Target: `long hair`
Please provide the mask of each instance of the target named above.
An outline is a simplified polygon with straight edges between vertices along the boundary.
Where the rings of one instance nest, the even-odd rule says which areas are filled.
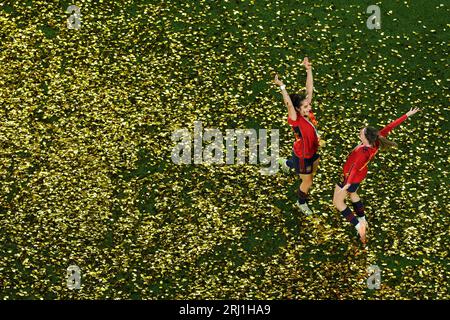
[[[373,146],[379,144],[381,150],[386,150],[397,146],[397,143],[391,141],[382,136],[379,135],[379,131],[376,129],[372,127],[366,127],[364,131],[365,136],[370,144]]]
[[[306,96],[302,94],[289,94],[289,96],[295,109],[298,111],[302,103],[306,98]]]

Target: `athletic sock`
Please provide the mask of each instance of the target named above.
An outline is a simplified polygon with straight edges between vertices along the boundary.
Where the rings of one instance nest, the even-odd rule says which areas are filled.
[[[308,196],[307,194],[303,192],[299,189],[298,190],[297,194],[298,196],[298,202],[301,204],[305,204],[307,200]]]
[[[341,211],[342,216],[348,220],[352,225],[356,227],[357,226],[359,222],[358,220],[352,212],[347,206],[343,211]]]
[[[364,211],[364,206],[361,200],[358,201],[353,203],[352,203],[354,210],[357,215],[357,216],[361,218],[365,216]]]

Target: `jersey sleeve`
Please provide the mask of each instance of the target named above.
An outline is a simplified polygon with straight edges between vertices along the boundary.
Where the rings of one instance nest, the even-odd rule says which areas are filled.
[[[384,128],[379,131],[379,134],[384,137],[386,137],[393,129],[399,125],[408,118],[406,114],[402,116],[384,127]]]
[[[294,120],[296,121],[292,120],[288,115],[287,121],[291,126],[295,126],[299,125],[299,124],[298,120]]]

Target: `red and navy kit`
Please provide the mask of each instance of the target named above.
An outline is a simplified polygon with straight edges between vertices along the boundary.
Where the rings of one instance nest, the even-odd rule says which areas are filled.
[[[296,156],[300,158],[311,158],[315,155],[317,151],[319,146],[318,137],[316,130],[313,124],[308,120],[304,117],[297,113],[297,120],[293,121],[288,116],[288,122],[291,126],[294,132],[295,137],[295,141],[293,146],[293,150]]]
[[[294,168],[297,174],[311,174],[313,170],[313,164],[319,157],[317,150],[319,145],[317,132],[313,124],[307,119],[299,114],[297,114],[297,120],[293,121],[288,116],[288,122],[291,126],[294,132],[295,137],[295,141],[293,146],[292,159],[287,161],[289,167]],[[310,117],[311,121],[315,121],[314,115],[310,111]]]
[[[378,151],[379,147],[379,143],[378,141],[374,147],[364,146],[362,143],[355,148],[350,154],[343,168],[344,180],[343,185],[348,184],[358,184],[367,176],[368,169],[367,165],[372,159]],[[390,131],[399,125],[408,118],[406,114],[389,124],[379,131],[379,135],[385,137],[390,133]]]

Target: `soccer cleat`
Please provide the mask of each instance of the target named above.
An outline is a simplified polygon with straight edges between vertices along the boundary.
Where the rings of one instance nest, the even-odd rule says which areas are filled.
[[[366,217],[358,217],[358,219],[357,217],[358,221],[364,223],[366,231],[368,228],[368,223],[366,219],[364,218]]]
[[[279,159],[278,160],[278,164],[280,165],[281,169],[284,173],[290,173],[290,168],[286,163],[287,160],[285,158],[281,158]]]
[[[367,240],[366,237],[366,224],[362,222],[363,223],[359,222],[355,227],[358,233],[363,244],[365,244]]]
[[[312,212],[308,206],[307,203],[301,204],[300,204],[297,200],[296,205],[300,210],[301,211],[306,215],[312,215]]]

